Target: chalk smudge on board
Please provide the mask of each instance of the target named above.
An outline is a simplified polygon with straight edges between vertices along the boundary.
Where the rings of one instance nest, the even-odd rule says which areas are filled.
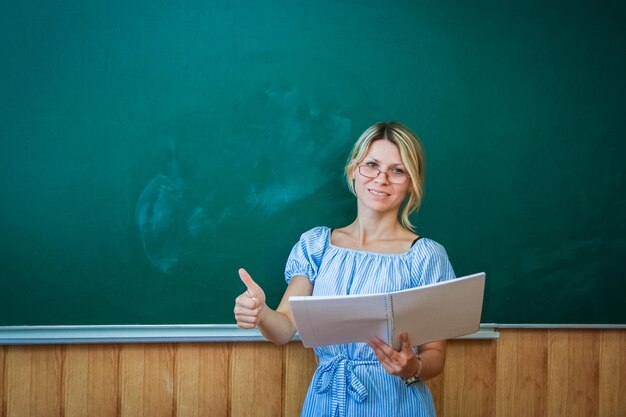
[[[183,181],[179,174],[175,158],[170,148],[167,174],[156,175],[148,184],[138,199],[135,210],[135,218],[138,225],[144,250],[152,266],[161,272],[167,273],[176,267],[184,250],[181,244],[179,236],[179,225],[183,207]]]

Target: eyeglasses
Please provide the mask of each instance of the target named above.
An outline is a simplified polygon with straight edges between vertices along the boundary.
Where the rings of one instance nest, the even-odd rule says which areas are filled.
[[[359,173],[364,176],[368,178],[377,178],[381,174],[385,174],[390,183],[398,184],[402,184],[406,182],[409,177],[406,173],[394,169],[386,171],[382,171],[375,167],[367,165],[362,165],[358,167]]]

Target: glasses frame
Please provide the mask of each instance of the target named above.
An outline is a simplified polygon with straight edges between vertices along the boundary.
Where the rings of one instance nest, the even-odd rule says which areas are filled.
[[[377,178],[382,174],[386,175],[387,179],[390,183],[397,184],[405,184],[410,177],[407,173],[399,174],[394,174],[389,170],[383,171],[378,168],[373,167],[366,165],[360,165],[356,168],[361,175],[367,178],[373,179]],[[362,168],[365,168],[365,170],[371,170],[372,172],[376,171],[378,172],[375,176],[371,176],[363,173]],[[401,179],[401,182],[396,180]]]

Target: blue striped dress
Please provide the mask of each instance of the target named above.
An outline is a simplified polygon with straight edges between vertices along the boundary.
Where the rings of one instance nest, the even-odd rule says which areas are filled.
[[[313,284],[313,295],[339,295],[390,292],[424,285],[454,278],[454,272],[443,247],[430,239],[421,238],[404,254],[388,254],[362,251],[334,246],[330,240],[331,228],[318,227],[304,233],[292,250],[286,265],[285,277],[288,284],[293,276],[306,276]],[[428,387],[422,383],[416,383],[407,387],[401,379],[387,373],[379,363],[372,349],[365,342],[319,347],[315,349],[319,364],[305,398],[301,417],[331,417],[394,416],[398,417],[435,416],[434,404]]]

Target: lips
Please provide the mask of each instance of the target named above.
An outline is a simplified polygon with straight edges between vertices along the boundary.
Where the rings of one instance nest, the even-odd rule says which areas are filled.
[[[368,189],[369,192],[373,195],[377,197],[386,197],[390,195],[390,194],[384,192],[371,189]]]

